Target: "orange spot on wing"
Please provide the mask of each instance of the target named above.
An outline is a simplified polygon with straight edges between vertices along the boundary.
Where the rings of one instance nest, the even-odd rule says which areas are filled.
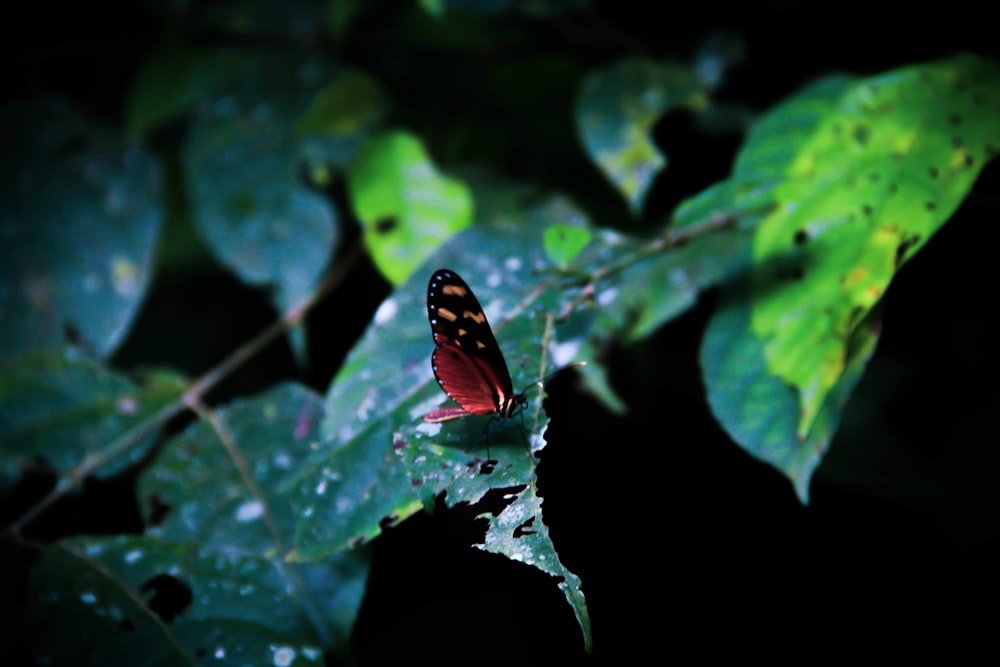
[[[464,287],[457,285],[444,285],[442,288],[442,293],[445,295],[452,295],[460,297],[466,297],[467,291]]]
[[[437,315],[449,321],[453,322],[457,320],[457,315],[449,310],[442,307],[438,307],[437,311]]]

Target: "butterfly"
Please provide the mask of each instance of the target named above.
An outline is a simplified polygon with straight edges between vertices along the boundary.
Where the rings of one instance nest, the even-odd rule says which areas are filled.
[[[437,423],[470,415],[496,415],[502,421],[511,419],[519,408],[527,407],[527,400],[524,393],[514,393],[507,365],[480,304],[470,288],[458,274],[448,269],[439,269],[432,274],[428,284],[427,303],[429,320],[436,346],[431,359],[434,376],[446,394],[461,407],[445,407],[434,410],[423,417],[424,421]]]

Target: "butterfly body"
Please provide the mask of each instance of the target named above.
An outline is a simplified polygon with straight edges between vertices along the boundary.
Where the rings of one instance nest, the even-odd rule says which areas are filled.
[[[518,409],[527,406],[526,396],[514,392],[508,368],[480,304],[471,290],[458,274],[447,269],[438,269],[430,278],[427,297],[428,315],[436,348],[432,355],[432,369],[440,387],[460,406],[436,409],[423,417],[425,421],[436,423],[471,415],[496,415],[502,420],[511,419]]]

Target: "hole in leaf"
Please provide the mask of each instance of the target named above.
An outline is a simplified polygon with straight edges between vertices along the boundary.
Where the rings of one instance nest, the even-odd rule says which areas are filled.
[[[74,346],[79,346],[82,341],[82,336],[78,327],[74,324],[70,322],[63,322],[63,333],[67,342]]]
[[[532,516],[515,528],[512,535],[515,539],[520,538],[526,535],[532,535],[538,532],[531,529],[535,521],[535,517]]]
[[[145,595],[147,607],[160,618],[162,622],[169,624],[183,612],[191,603],[193,596],[189,586],[172,576],[160,574],[144,582],[139,589],[141,593]]]
[[[921,239],[920,235],[915,235],[904,239],[899,245],[896,250],[895,261],[895,266],[900,266],[909,250],[917,244]]]
[[[163,521],[173,508],[169,503],[163,502],[157,494],[152,494],[148,500],[150,510],[148,522],[150,526],[157,526],[162,525]]]
[[[490,489],[476,505],[479,514],[489,513],[496,517],[507,508],[518,497],[526,486],[522,485],[517,487],[509,487],[502,489]]]

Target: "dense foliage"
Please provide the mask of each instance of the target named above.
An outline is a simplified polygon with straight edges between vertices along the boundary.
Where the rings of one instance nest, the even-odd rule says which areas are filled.
[[[785,642],[837,623],[845,600],[862,619],[913,612],[941,628],[966,583],[996,594],[992,563],[997,554],[996,353],[988,334],[1000,145],[1000,61],[991,40],[946,40],[947,23],[921,25],[897,45],[863,39],[873,22],[827,26],[857,32],[851,48],[806,35],[795,5],[744,6],[723,23],[709,11],[670,30],[647,8],[585,2],[251,2],[158,3],[87,9],[44,18],[49,31],[16,44],[19,86],[0,112],[6,180],[0,199],[0,432],[6,600],[16,618],[12,658],[42,664],[383,664],[391,660],[481,663],[623,660],[629,652],[698,647],[721,636]],[[511,421],[474,417],[433,425],[420,418],[448,401],[431,373],[427,278],[441,266],[459,271],[480,299],[526,407]],[[866,8],[880,20],[906,10],[891,4]]]

